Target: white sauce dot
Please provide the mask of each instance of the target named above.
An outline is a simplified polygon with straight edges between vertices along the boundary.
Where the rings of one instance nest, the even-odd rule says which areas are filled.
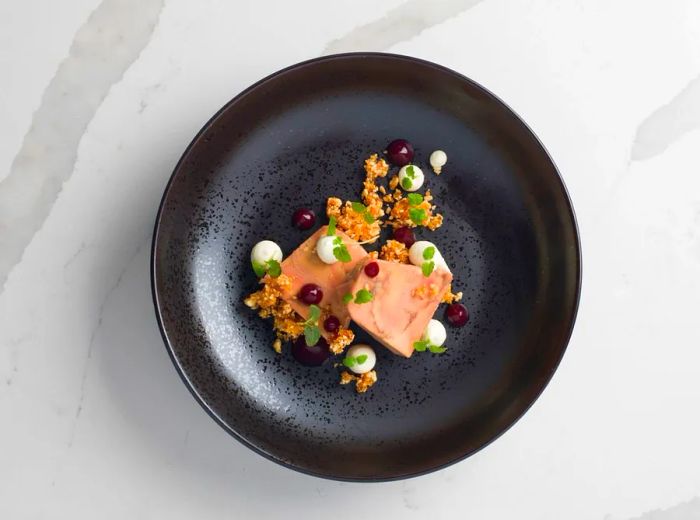
[[[447,163],[447,156],[445,152],[441,150],[435,150],[430,156],[429,161],[433,170],[436,174],[440,174],[443,166]]]
[[[399,185],[406,191],[413,192],[421,188],[424,182],[424,175],[421,169],[415,165],[405,165],[399,171]],[[409,168],[412,168],[413,176],[409,175]]]
[[[439,320],[431,319],[427,326],[422,338],[423,340],[427,340],[431,345],[437,346],[441,346],[445,343],[447,335],[446,330],[444,326]]]
[[[339,260],[335,256],[333,251],[335,247],[334,241],[337,236],[323,236],[317,241],[316,250],[318,256],[324,263],[329,264],[333,264]]]
[[[435,264],[435,268],[441,268],[449,272],[451,272],[444,258],[435,245],[429,241],[418,241],[413,244],[409,250],[409,261],[414,265],[421,267],[426,262],[432,260]],[[435,252],[432,259],[425,259],[423,255],[426,248],[431,247],[435,247]]]
[[[356,363],[349,367],[348,368],[353,372],[357,374],[363,374],[369,372],[375,367],[376,361],[376,355],[374,351],[370,346],[363,344],[358,344],[349,348],[346,353],[346,358],[349,357],[356,358],[360,356],[367,356],[365,360],[361,363]]]
[[[278,262],[282,262],[283,254],[281,248],[275,242],[268,240],[264,240],[257,243],[251,250],[251,262],[263,265],[270,260],[274,260]]]

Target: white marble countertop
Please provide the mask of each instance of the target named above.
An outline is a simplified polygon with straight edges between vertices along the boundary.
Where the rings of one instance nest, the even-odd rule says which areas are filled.
[[[700,3],[696,0],[349,0],[296,2],[240,0],[24,0],[0,5],[0,415],[0,519],[357,518],[358,513],[344,506],[348,496],[360,494],[372,504],[372,518],[414,518],[670,520],[700,519]],[[148,261],[152,224],[163,187],[186,144],[211,114],[245,86],[286,65],[322,54],[352,50],[380,50],[414,55],[452,67],[488,87],[517,110],[544,141],[562,171],[577,210],[584,252],[584,286],[578,322],[568,351],[554,379],[530,412],[497,442],[466,461],[439,472],[409,481],[373,485],[330,482],[301,475],[264,460],[230,438],[193,400],[173,370],[156,327],[149,288]]]

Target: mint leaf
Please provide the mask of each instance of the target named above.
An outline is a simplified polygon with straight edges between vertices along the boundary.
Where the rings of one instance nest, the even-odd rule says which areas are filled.
[[[435,266],[435,262],[434,261],[430,261],[428,262],[424,262],[421,267],[422,272],[425,277],[429,277],[430,275],[433,271]]]
[[[317,323],[321,315],[321,310],[317,305],[313,304],[309,306],[310,315],[309,313],[309,318],[307,319],[307,323],[313,324]]]
[[[305,325],[304,330],[305,341],[308,346],[314,346],[319,340],[321,335],[318,326],[314,325]]]
[[[416,206],[422,203],[423,201],[423,197],[421,194],[415,193],[411,193],[407,195],[407,196],[409,203],[410,206]]]
[[[334,217],[330,217],[327,231],[326,236],[331,236],[335,235],[336,231],[336,220]]]
[[[358,213],[364,213],[367,211],[367,207],[363,204],[359,202],[351,202],[351,206],[354,211]]]
[[[362,304],[367,303],[373,300],[373,294],[368,290],[363,288],[356,293],[354,302],[358,304]]]
[[[434,246],[429,246],[424,249],[424,250],[422,255],[424,260],[431,260],[434,256],[436,249]]]
[[[424,209],[420,208],[409,208],[409,217],[414,224],[418,225],[422,224],[425,220],[427,215]]]
[[[406,190],[410,190],[412,186],[412,182],[408,177],[404,177],[401,182],[401,186]]]
[[[356,359],[353,357],[347,357],[343,359],[343,365],[349,368],[353,367],[356,363]]]
[[[341,242],[341,245],[334,247],[333,252],[334,256],[340,261],[346,263],[351,261],[352,259],[350,255],[346,246]]]
[[[261,278],[265,275],[267,271],[266,266],[257,262],[252,262],[252,267],[256,275],[260,278]]]
[[[412,165],[408,165],[405,171],[407,176],[411,179],[415,179],[415,175],[414,166]]]
[[[351,206],[354,211],[363,215],[363,217],[366,223],[370,224],[374,223],[375,219],[373,215],[370,213],[368,208],[363,204],[359,202],[351,202]]]
[[[439,354],[443,353],[447,350],[446,348],[434,345],[429,345],[428,348],[431,353],[435,354]]]
[[[273,259],[272,259],[267,262],[267,273],[274,278],[279,277],[281,274],[281,266],[279,262]]]
[[[416,351],[421,352],[425,351],[429,346],[429,342],[426,340],[420,340],[422,341],[417,341],[413,343],[413,346]]]
[[[353,295],[350,293],[348,293],[344,295],[342,301],[346,304],[350,303],[353,299]]]
[[[361,355],[356,357],[355,359],[357,364],[362,364],[367,360],[368,356],[369,355],[363,354]]]

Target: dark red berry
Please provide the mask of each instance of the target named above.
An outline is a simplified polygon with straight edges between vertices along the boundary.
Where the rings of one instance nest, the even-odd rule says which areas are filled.
[[[292,220],[292,224],[296,227],[301,230],[307,230],[311,228],[315,223],[316,218],[313,210],[306,208],[299,208],[293,213]]]
[[[320,303],[323,297],[323,292],[320,286],[312,283],[304,284],[299,291],[298,296],[300,300],[308,305],[316,304]]]
[[[323,325],[324,329],[328,332],[333,333],[337,331],[340,327],[340,320],[336,316],[330,315],[324,320]]]
[[[393,238],[397,241],[403,243],[408,249],[416,242],[415,236],[411,228],[407,227],[400,227],[394,229],[393,234]]]
[[[467,309],[464,305],[457,303],[452,304],[448,305],[445,311],[445,317],[449,324],[455,327],[462,327],[468,322],[469,318],[469,313]]]
[[[400,167],[410,163],[414,156],[414,150],[412,145],[405,139],[396,139],[387,146],[386,152],[389,159],[393,164]]]
[[[321,366],[330,356],[329,344],[322,336],[315,345],[311,346],[307,345],[304,335],[301,335],[294,343],[292,347],[292,356],[300,363],[307,366]]]
[[[379,265],[378,263],[373,261],[365,265],[364,270],[365,273],[368,277],[373,278],[377,276],[379,272]]]

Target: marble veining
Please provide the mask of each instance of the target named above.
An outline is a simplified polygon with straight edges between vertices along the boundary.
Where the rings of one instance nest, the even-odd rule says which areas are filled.
[[[125,71],[149,41],[163,5],[163,0],[103,0],[76,34],[68,57],[61,63],[43,95],[41,104],[34,115],[32,124],[14,161],[9,175],[0,182],[0,258],[0,287],[4,286],[5,279],[48,214],[62,187],[73,171],[81,138],[112,85],[118,82]]]
[[[700,75],[698,75],[666,104],[660,107],[647,117],[639,126],[636,133],[631,153],[631,160],[645,160],[660,154],[684,135],[700,127]]]
[[[333,54],[360,50],[379,51],[385,50],[398,43],[415,37],[425,30],[449,19],[473,7],[484,0],[442,0],[438,2],[427,2],[423,0],[407,0],[377,19],[357,27],[345,35],[328,43],[324,49],[322,55]]]

